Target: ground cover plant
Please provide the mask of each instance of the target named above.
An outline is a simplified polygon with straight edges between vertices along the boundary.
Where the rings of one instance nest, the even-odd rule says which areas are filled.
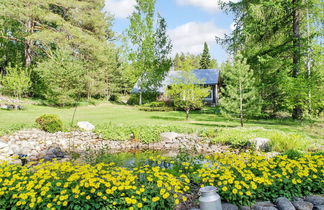
[[[134,166],[128,167],[114,163],[115,159],[109,159],[105,162],[90,165],[85,163],[59,162],[47,162],[34,166],[28,165],[24,166],[12,165],[5,163],[0,164],[0,205],[4,208],[39,209],[91,209],[95,208],[118,209],[171,209],[181,202],[186,202],[189,195],[197,194],[198,187],[210,185],[217,186],[223,202],[230,202],[240,205],[251,205],[257,200],[274,200],[282,195],[288,198],[295,196],[302,196],[310,194],[324,194],[324,154],[310,154],[294,155],[292,159],[285,155],[281,155],[274,157],[268,157],[263,154],[242,153],[238,155],[231,153],[224,153],[201,157],[197,157],[181,154],[174,158],[155,155],[143,160]]]

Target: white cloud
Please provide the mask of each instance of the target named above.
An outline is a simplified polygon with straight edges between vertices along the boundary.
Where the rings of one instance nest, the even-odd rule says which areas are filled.
[[[105,0],[105,6],[104,11],[106,11],[112,14],[117,18],[126,18],[131,15],[134,10],[134,8],[136,4],[136,0]]]
[[[195,6],[203,9],[209,12],[216,12],[220,10],[219,0],[176,0],[177,4],[180,5],[184,6],[186,5]],[[222,0],[222,2],[228,2],[232,1],[233,2],[237,2],[241,0]]]
[[[180,52],[196,54],[202,53],[203,49],[203,45],[205,41],[208,44],[210,48],[216,44],[215,37],[223,37],[227,30],[221,29],[216,26],[211,22],[188,22],[187,24],[181,25],[174,29],[169,30],[168,33],[172,41],[173,45],[173,50],[172,54],[174,55]]]

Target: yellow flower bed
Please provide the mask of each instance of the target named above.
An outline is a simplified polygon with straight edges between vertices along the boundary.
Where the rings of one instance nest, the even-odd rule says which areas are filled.
[[[148,207],[152,209],[158,206],[162,208],[171,208],[176,204],[187,198],[182,196],[189,189],[186,176],[176,177],[157,166],[153,167],[147,165],[131,170],[122,167],[118,167],[113,164],[82,165],[69,162],[47,162],[33,167],[27,166],[9,165],[5,163],[0,164],[0,207],[5,209],[15,207],[19,209],[67,209],[97,209],[101,208],[114,209],[139,209],[143,207]]]
[[[231,202],[241,205],[248,205],[258,200],[273,200],[281,196],[290,198],[293,196],[300,196],[315,193],[324,194],[324,155],[308,155],[295,159],[288,159],[287,156],[278,156],[271,159],[261,155],[253,155],[245,153],[238,155],[227,153],[208,157],[207,158],[210,162],[203,165],[203,167],[194,173],[198,178],[199,182],[203,185],[213,185],[218,187],[222,199]]]

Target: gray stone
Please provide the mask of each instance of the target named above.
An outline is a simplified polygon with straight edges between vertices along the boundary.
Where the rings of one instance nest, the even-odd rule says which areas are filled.
[[[313,204],[309,202],[303,201],[294,201],[292,202],[293,206],[297,209],[295,210],[312,210],[313,208]]]
[[[162,141],[172,141],[179,137],[179,134],[175,132],[163,132],[165,133],[161,133],[160,136]]]
[[[314,210],[324,210],[324,205],[315,205],[313,209]]]
[[[265,138],[261,138],[257,137],[259,138],[250,139],[249,142],[253,144],[254,146],[255,144],[255,149],[259,151],[270,151],[270,139]]]
[[[291,202],[286,198],[285,197],[281,197],[277,199],[276,202],[277,206],[279,210],[295,210],[295,208]]]
[[[262,202],[258,202],[254,205],[252,207],[253,210],[277,210],[277,208],[275,208],[275,206],[272,202],[268,201],[264,201]]]
[[[83,122],[78,122],[77,125],[78,127],[86,131],[91,131],[95,129],[95,126],[92,124],[86,121],[81,121]]]
[[[47,151],[45,156],[44,159],[48,161],[54,159],[54,158],[59,159],[60,159],[64,158],[64,154],[60,147],[54,147],[52,148],[51,148]]]
[[[304,201],[302,198],[298,197],[292,197],[292,201]]]
[[[251,210],[251,207],[247,206],[240,206],[240,210]]]
[[[226,203],[222,203],[222,210],[238,210],[239,209],[238,206],[234,205],[235,204]]]
[[[312,196],[307,196],[305,197],[305,201],[309,202],[315,205],[324,205],[324,197],[320,196],[310,195]]]
[[[8,144],[1,141],[0,142],[0,149],[2,149],[8,147]]]

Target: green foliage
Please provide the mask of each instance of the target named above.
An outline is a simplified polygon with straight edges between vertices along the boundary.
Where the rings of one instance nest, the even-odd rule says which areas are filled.
[[[200,68],[200,64],[199,64],[201,57],[201,55],[186,54],[182,53],[180,54],[177,53],[173,61],[174,67],[175,70],[190,71],[188,70],[198,69]]]
[[[41,129],[47,132],[54,133],[59,131],[63,131],[63,123],[57,115],[51,114],[44,114],[36,119],[35,121],[39,127]]]
[[[243,130],[239,129],[222,129],[215,131],[214,136],[210,132],[209,134],[212,138],[212,142],[215,144],[222,144],[229,145],[234,148],[242,149],[253,146],[249,143],[249,139],[251,139],[254,135],[248,131]]]
[[[16,66],[14,67],[8,67],[6,70],[6,75],[1,78],[0,79],[0,90],[6,93],[12,94],[18,98],[21,98],[22,94],[26,93],[30,87],[31,85],[30,75],[26,69]]]
[[[241,126],[243,127],[243,121],[244,117],[256,115],[260,112],[258,104],[258,98],[257,92],[255,89],[255,81],[253,77],[253,73],[250,68],[250,66],[246,64],[246,59],[243,58],[241,54],[237,54],[234,65],[227,64],[222,71],[225,85],[222,89],[222,96],[220,99],[221,110],[223,114],[232,116],[239,117],[241,122]]]
[[[159,95],[159,93],[155,92],[147,91],[143,93],[142,94],[142,103],[145,104],[150,103],[156,101],[156,100]],[[131,94],[130,98],[128,99],[127,104],[132,105],[134,105],[139,104],[140,98],[140,94],[138,93],[136,94]]]
[[[46,86],[42,91],[41,95],[47,100],[53,104],[62,106],[75,104],[78,100],[82,91],[84,88],[83,77],[84,79],[85,70],[82,63],[65,51],[66,52],[57,52],[54,58],[43,62],[39,64],[35,71],[40,76],[41,80]]]
[[[177,81],[173,81],[173,85],[171,85],[171,87],[166,90],[166,95],[172,99],[174,103],[175,107],[182,109],[186,112],[186,119],[190,118],[189,117],[189,112],[192,110],[202,108],[204,104],[202,100],[209,95],[209,89],[199,85],[196,85],[200,83],[199,82],[192,73],[183,71],[182,73],[183,77],[181,80]]]
[[[319,110],[323,110],[323,97],[320,90],[323,90],[323,74],[321,73],[323,56],[323,47],[320,42],[322,35],[322,14],[323,2],[319,0],[297,1],[286,1],[284,0],[272,1],[263,0],[259,1],[247,0],[242,2],[232,3],[223,3],[223,10],[234,13],[236,29],[226,39],[221,41],[228,49],[231,53],[235,53],[239,50],[241,50],[252,70],[256,83],[256,87],[262,99],[262,111],[274,115],[279,111],[289,111],[294,119],[303,117],[303,113],[307,113],[311,115],[317,114]]]
[[[171,65],[171,61],[169,57],[172,46],[169,38],[166,32],[166,23],[165,19],[158,15],[157,28],[154,28],[155,16],[155,0],[137,0],[137,4],[135,7],[135,11],[130,18],[130,25],[126,32],[128,36],[128,43],[127,44],[131,46],[128,50],[129,52],[129,60],[131,61],[133,68],[133,72],[136,78],[139,78],[137,84],[140,90],[139,104],[142,105],[142,93],[146,91],[154,91],[159,87]]]
[[[29,128],[32,127],[25,124],[21,123],[17,124],[15,124],[9,125],[11,126],[5,129],[0,129],[0,137],[6,135],[10,135],[14,133],[23,129]]]
[[[157,142],[161,140],[160,138],[160,134],[164,132],[169,132],[188,133],[192,133],[193,131],[192,129],[175,127],[171,126],[122,126],[124,125],[119,126],[111,123],[109,124],[97,126],[95,132],[100,135],[105,139],[110,140],[124,141],[131,140],[135,140],[140,141],[144,143],[148,143]]]
[[[271,148],[273,151],[284,152],[290,150],[297,150],[306,151],[309,145],[309,139],[308,139],[303,136],[296,134],[292,134],[280,132],[275,132],[271,135],[270,136],[270,144]]]
[[[292,149],[290,149],[286,151],[282,154],[285,155],[290,159],[296,159],[301,158],[304,154],[298,150]]]
[[[148,103],[141,106],[139,106],[139,110],[144,111],[159,111],[163,112],[168,111],[173,111],[173,108],[172,107],[168,107],[165,102],[161,101],[153,101],[155,102]]]
[[[200,69],[210,69],[211,67],[211,57],[209,53],[209,49],[207,44],[205,41],[204,45],[204,49],[203,52],[201,56],[200,65]]]

